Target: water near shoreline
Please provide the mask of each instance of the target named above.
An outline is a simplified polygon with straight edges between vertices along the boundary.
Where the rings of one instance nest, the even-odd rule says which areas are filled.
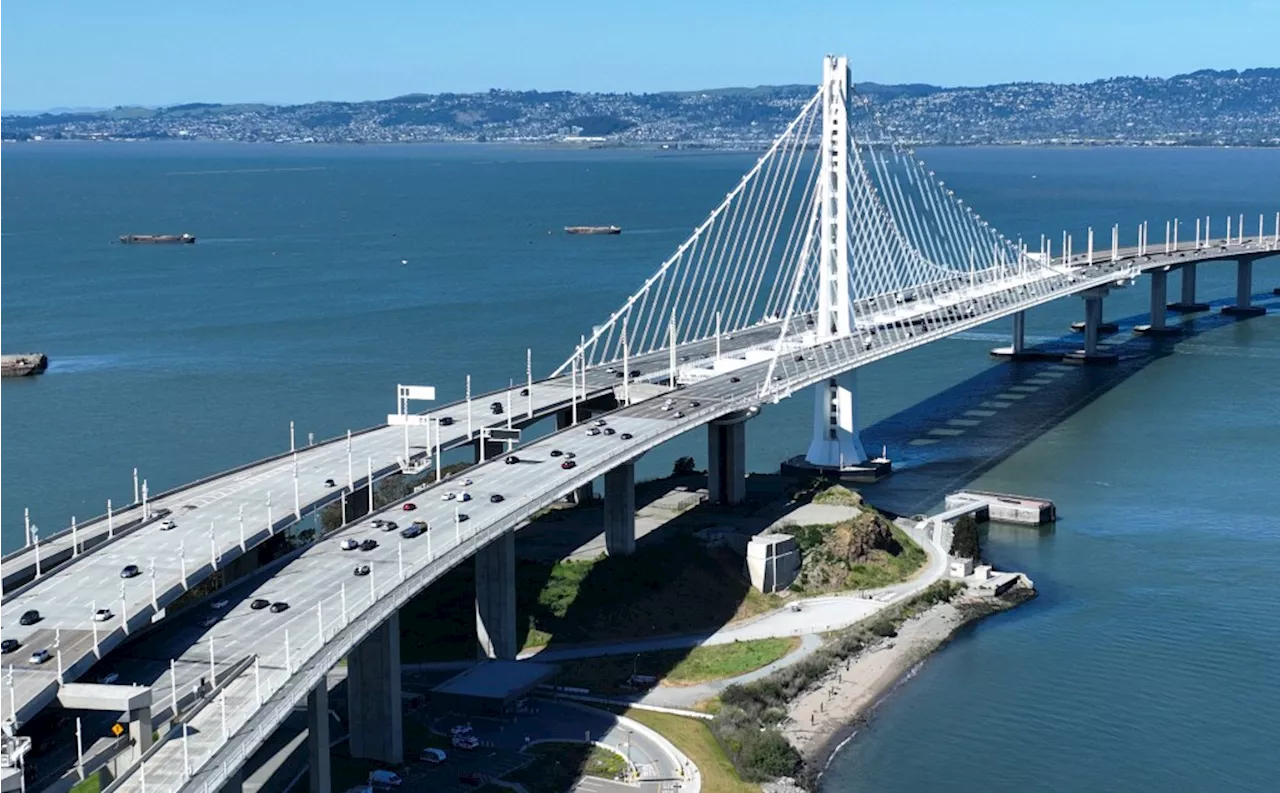
[[[395,383],[436,384],[443,399],[459,398],[468,371],[482,389],[522,373],[525,346],[533,345],[536,372],[549,372],[579,337],[638,286],[751,165],[752,156],[450,147],[328,147],[123,145],[8,148],[3,193],[3,332],[5,348],[48,352],[48,374],[3,383],[3,546],[21,542],[23,505],[45,531],[102,511],[107,497],[127,501],[135,464],[155,492],[287,447],[289,420],[320,438],[372,424],[392,409]],[[1063,516],[1053,531],[993,527],[988,546],[997,564],[1029,573],[1042,596],[966,630],[889,699],[868,728],[836,756],[825,780],[826,791],[1009,790],[1253,790],[1273,781],[1280,765],[1269,739],[1280,696],[1269,669],[1280,627],[1273,582],[1280,571],[1280,530],[1268,511],[1280,460],[1274,439],[1280,415],[1280,317],[1246,321],[1196,320],[1196,335],[1176,343],[1126,340],[1122,364],[1105,370],[991,363],[985,354],[1004,327],[989,327],[872,365],[860,377],[867,446],[887,444],[900,472],[869,496],[893,510],[922,512],[949,487],[969,484],[1054,498]],[[1131,238],[1139,220],[1213,213],[1273,216],[1280,194],[1280,151],[1017,149],[924,150],[929,167],[1010,237],[1121,223]],[[768,471],[808,441],[810,400],[800,397],[766,409],[748,427],[751,468]],[[1082,313],[1076,301],[1061,301],[1029,315],[1028,336],[1055,339]],[[665,473],[679,454],[705,461],[705,438],[696,432],[641,460],[641,477]],[[119,233],[187,233],[200,237],[195,246],[112,246]],[[1107,298],[1107,319],[1142,313],[1148,289],[1143,283]],[[1235,286],[1228,264],[1201,267],[1201,295],[1225,299]],[[571,238],[558,232],[566,224],[623,225],[621,237]],[[1258,291],[1280,285],[1280,262],[1255,267]],[[1022,399],[991,399],[1018,384]]]

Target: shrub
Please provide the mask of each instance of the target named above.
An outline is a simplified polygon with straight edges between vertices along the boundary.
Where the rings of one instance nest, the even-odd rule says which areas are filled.
[[[962,516],[957,520],[954,530],[950,553],[954,556],[972,559],[976,562],[981,558],[980,540],[977,523],[973,516],[967,514]]]
[[[689,456],[683,456],[676,459],[673,466],[672,475],[676,477],[687,476],[696,473],[695,461],[693,457]]]

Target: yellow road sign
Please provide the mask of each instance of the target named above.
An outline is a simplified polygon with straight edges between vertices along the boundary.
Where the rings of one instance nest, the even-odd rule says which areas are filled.
[[[111,730],[114,736],[119,737],[125,732],[125,728],[121,723],[116,723],[112,725]]]

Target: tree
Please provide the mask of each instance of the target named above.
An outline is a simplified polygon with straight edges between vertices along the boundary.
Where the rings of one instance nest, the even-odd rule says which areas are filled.
[[[678,477],[691,475],[696,471],[694,458],[690,456],[681,456],[674,462],[672,475]]]
[[[980,540],[977,522],[971,514],[967,514],[960,517],[955,524],[950,552],[953,556],[972,559],[976,562],[981,558]]]

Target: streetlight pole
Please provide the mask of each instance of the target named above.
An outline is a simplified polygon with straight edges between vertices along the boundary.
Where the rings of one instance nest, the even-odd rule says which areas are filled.
[[[112,504],[112,499],[107,499],[107,511],[108,533],[109,540],[110,539],[114,538],[113,511]]]
[[[97,624],[96,615],[97,613],[96,600],[91,602],[90,606],[91,614],[92,633],[93,643],[93,650],[96,657],[100,658]]]
[[[77,557],[79,552],[78,542],[77,523],[74,514],[71,518],[72,555],[73,558]]]
[[[272,501],[271,492],[268,490],[266,501],[267,526],[266,526],[269,536],[274,536],[272,510]]]
[[[121,619],[122,627],[127,636],[129,633],[129,629],[126,594],[124,581],[120,585]]]
[[[238,523],[240,547],[241,547],[242,553],[247,551],[245,535],[244,520],[244,506],[241,504],[238,511]]]
[[[137,504],[141,502],[139,486],[139,477],[138,470],[135,466],[133,469],[133,480],[134,500],[134,504]]]
[[[41,566],[39,536],[39,528],[33,524],[30,528],[30,532],[35,551],[35,577],[39,578],[42,573]]]
[[[154,612],[159,612],[156,579],[155,558],[153,557],[149,559],[149,574],[151,586],[153,609]]]
[[[298,475],[298,459],[295,451],[292,460],[292,472],[295,508],[295,520],[301,520],[300,507],[300,499]]]
[[[181,577],[182,584],[184,591],[188,589],[186,564],[185,557],[185,541],[180,541],[179,546]]]
[[[176,672],[176,660],[171,658],[170,665],[171,691],[171,721],[177,718],[178,714],[178,702]]]
[[[473,431],[472,408],[471,376],[468,374],[466,377],[466,394],[467,420],[468,440],[471,438]]]
[[[149,493],[147,480],[144,479],[142,483],[141,493],[142,499],[142,516],[144,520],[148,519],[150,516],[148,500]]]
[[[213,522],[211,522],[209,534],[211,557],[211,564],[212,570],[216,571],[218,568],[218,556],[215,538],[215,530]]]
[[[367,484],[368,506],[368,513],[371,514],[374,510],[374,485],[372,465],[372,457],[367,457]]]
[[[440,423],[439,418],[434,418],[435,434],[435,482],[440,482],[442,478],[441,465],[442,465],[441,454]]]
[[[295,422],[291,420],[289,424],[290,432],[290,452],[296,452],[295,431]]]
[[[348,478],[348,485],[351,492],[354,492],[353,457],[352,459],[352,435],[350,430],[348,430],[346,448],[347,456]]]
[[[527,406],[527,418],[532,418],[533,414],[532,381],[532,357],[531,348],[527,348],[526,357],[526,376]]]

